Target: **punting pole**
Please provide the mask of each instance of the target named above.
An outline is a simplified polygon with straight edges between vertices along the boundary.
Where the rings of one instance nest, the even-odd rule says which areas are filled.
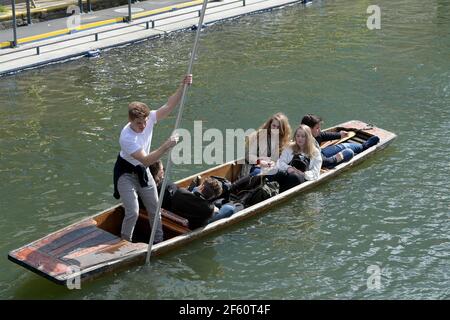
[[[171,156],[172,148],[169,153],[165,169],[165,175],[160,191],[158,204],[157,209],[155,213],[155,218],[151,230],[151,234],[148,246],[146,259],[146,263],[150,263],[150,258],[158,219],[161,220],[161,208],[164,196],[164,191],[166,188],[167,182],[169,179],[169,175],[172,165]],[[208,0],[204,0],[202,7],[195,39],[187,74],[192,74],[193,65],[197,51],[200,33],[202,28]],[[186,96],[188,85],[184,84],[180,105],[173,133],[174,134],[178,128],[182,118],[182,114]]]

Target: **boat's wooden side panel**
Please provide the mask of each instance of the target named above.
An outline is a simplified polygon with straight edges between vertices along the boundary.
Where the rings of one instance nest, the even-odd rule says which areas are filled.
[[[104,230],[116,235],[120,234],[121,228],[121,223],[118,223],[118,221],[122,221],[125,214],[125,211],[122,205],[118,205],[92,218],[96,221],[98,227]]]
[[[199,175],[203,178],[210,176],[217,176],[224,177],[230,181],[235,181],[238,176],[240,172],[241,166],[240,164],[235,163],[235,160],[204,171],[202,172],[177,181],[176,184],[180,187],[186,188],[190,185],[191,181]]]

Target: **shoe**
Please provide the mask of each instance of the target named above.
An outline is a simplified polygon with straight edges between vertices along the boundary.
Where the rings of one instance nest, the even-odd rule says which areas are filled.
[[[375,136],[371,136],[367,141],[362,144],[363,150],[364,151],[371,147],[375,145],[380,141],[379,137]]]

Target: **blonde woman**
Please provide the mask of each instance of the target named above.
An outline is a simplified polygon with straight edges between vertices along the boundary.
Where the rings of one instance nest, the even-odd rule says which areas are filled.
[[[265,169],[275,168],[276,163],[283,149],[288,145],[291,132],[291,128],[287,117],[282,113],[276,113],[267,120],[257,131],[246,137],[246,163],[248,164],[246,172],[241,172],[244,176],[248,175],[253,176],[260,174]]]
[[[277,162],[278,173],[275,175],[274,180],[278,181],[280,185],[280,193],[305,181],[315,180],[319,178],[322,161],[320,151],[316,146],[314,142],[314,138],[311,133],[311,129],[305,125],[300,125],[294,132],[293,141],[283,151]]]

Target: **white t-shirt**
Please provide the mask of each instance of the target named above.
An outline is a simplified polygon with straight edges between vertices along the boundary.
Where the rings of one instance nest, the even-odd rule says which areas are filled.
[[[314,157],[310,159],[310,164],[306,171],[304,172],[306,180],[317,180],[320,175],[320,171],[322,164],[322,158],[319,149],[316,153]],[[280,157],[277,162],[277,168],[281,171],[287,171],[290,166],[289,163],[293,160],[294,154],[292,147],[286,147],[283,151]]]
[[[150,151],[151,141],[152,139],[153,127],[157,122],[156,111],[151,111],[147,121],[146,126],[142,133],[137,133],[130,127],[130,123],[124,126],[121,132],[119,142],[121,147],[120,156],[135,166],[141,163],[130,155],[142,149],[147,155]]]

